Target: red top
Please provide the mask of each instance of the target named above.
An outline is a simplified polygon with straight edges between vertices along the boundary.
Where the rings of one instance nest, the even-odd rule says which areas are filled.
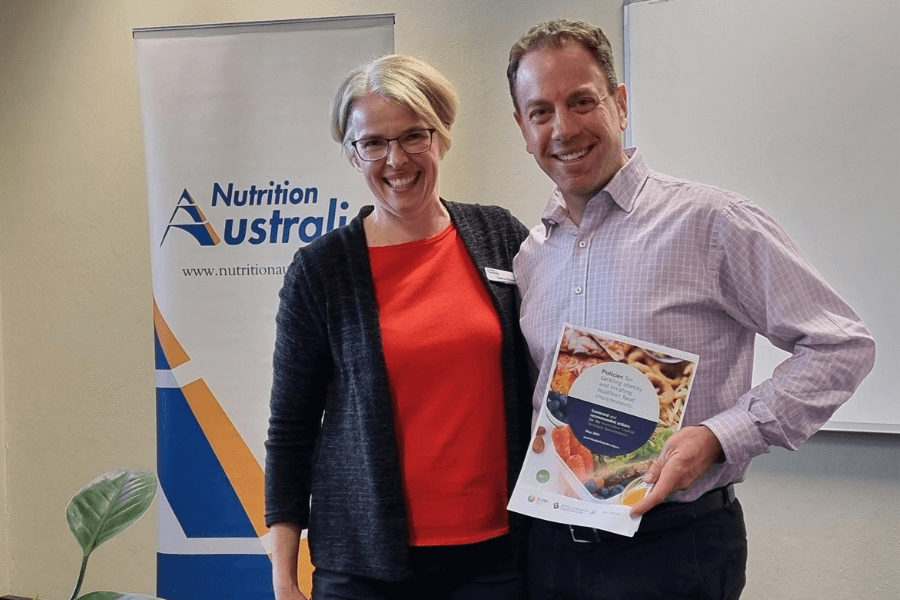
[[[507,450],[501,354],[502,329],[489,294],[455,226],[451,226],[435,237],[399,245],[369,248],[394,415],[411,545],[444,545],[474,543],[507,533]]]

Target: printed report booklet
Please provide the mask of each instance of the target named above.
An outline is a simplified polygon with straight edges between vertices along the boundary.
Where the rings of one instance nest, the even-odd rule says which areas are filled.
[[[643,482],[643,475],[661,452],[665,442],[681,425],[698,360],[697,355],[609,333],[565,324],[555,354],[555,369],[549,380],[528,453],[508,506],[510,510],[549,521],[596,528],[631,537],[637,531],[640,521],[629,516],[630,509],[645,496],[651,486]]]

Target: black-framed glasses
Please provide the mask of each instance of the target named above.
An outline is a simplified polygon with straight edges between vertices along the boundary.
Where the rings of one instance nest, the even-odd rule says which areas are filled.
[[[350,142],[361,159],[365,161],[375,161],[383,159],[389,153],[390,142],[397,141],[403,151],[409,154],[416,154],[428,151],[432,143],[434,128],[410,130],[396,138],[389,139],[377,137],[364,138]]]

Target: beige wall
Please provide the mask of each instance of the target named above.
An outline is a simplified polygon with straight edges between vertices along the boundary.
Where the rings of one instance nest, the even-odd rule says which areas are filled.
[[[9,546],[8,477],[7,456],[8,452],[6,431],[7,425],[5,402],[3,335],[3,311],[2,306],[3,284],[4,242],[3,227],[6,203],[0,199],[0,594],[10,589],[10,575],[13,562]],[[2,158],[5,154],[5,131],[4,104],[0,104],[0,198],[7,191],[7,179]],[[0,5],[0,57],[8,57],[3,24],[6,19],[6,11]],[[5,72],[8,65],[7,60],[0,60],[0,98],[4,98]]]
[[[9,550],[9,524],[7,504],[8,491],[7,486],[7,462],[6,425],[3,378],[3,353],[2,330],[2,281],[0,281],[0,592],[9,588],[9,576],[12,562]],[[0,182],[0,193],[2,193],[2,182]],[[2,265],[0,265],[0,273],[2,273]],[[0,248],[2,248],[2,242],[0,242]]]
[[[607,28],[621,64],[621,1],[299,0],[158,0],[0,1],[0,310],[0,446],[9,448],[0,460],[0,566],[0,592],[60,599],[72,589],[81,554],[67,527],[63,509],[73,493],[99,473],[118,466],[155,467],[155,430],[150,279],[142,134],[131,29],[143,26],[396,12],[396,50],[421,56],[437,66],[457,85],[462,104],[453,146],[442,166],[442,193],[448,198],[506,205],[528,224],[536,221],[551,185],[527,154],[511,115],[504,73],[508,48],[520,33],[537,21],[560,16],[591,20]],[[748,598],[803,597],[778,594],[784,582],[802,579],[828,597],[836,578],[868,597],[867,591],[897,583],[884,573],[835,573],[815,557],[835,552],[822,544],[814,526],[793,530],[789,545],[771,519],[762,523],[747,515],[751,537],[765,542],[752,548]],[[155,517],[152,513],[131,530],[99,549],[91,559],[85,589],[120,589],[149,594],[155,587]],[[841,530],[836,542],[851,548],[898,539],[896,500],[900,485],[893,476],[874,487],[873,517]],[[793,551],[797,543],[808,551],[800,573],[785,572],[770,557]],[[758,505],[778,496],[778,477],[760,477],[751,499]],[[847,482],[825,469],[809,484],[830,493],[846,488]],[[879,460],[897,459],[896,443]]]

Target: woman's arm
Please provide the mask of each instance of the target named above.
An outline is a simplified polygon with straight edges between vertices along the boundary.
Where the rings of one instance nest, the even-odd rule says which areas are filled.
[[[317,296],[304,271],[299,255],[288,271],[280,294],[281,300],[276,318],[276,337],[273,358],[273,377],[268,434],[266,444],[265,496],[267,525],[285,522],[294,523],[301,529],[308,528],[314,452],[324,409],[327,386],[331,380],[332,366],[327,331],[315,300]]]
[[[268,436],[266,443],[266,523],[270,527],[274,594],[276,600],[308,600],[298,586],[298,562],[302,528],[308,527],[313,454],[320,427],[325,400],[325,390],[331,378],[330,353],[318,310],[298,253],[285,278],[278,312],[275,350],[273,358],[273,379]]]
[[[299,589],[298,578],[298,562],[301,531],[298,525],[288,522],[279,522],[272,525],[270,529],[272,542],[273,586],[276,600],[309,600]]]

